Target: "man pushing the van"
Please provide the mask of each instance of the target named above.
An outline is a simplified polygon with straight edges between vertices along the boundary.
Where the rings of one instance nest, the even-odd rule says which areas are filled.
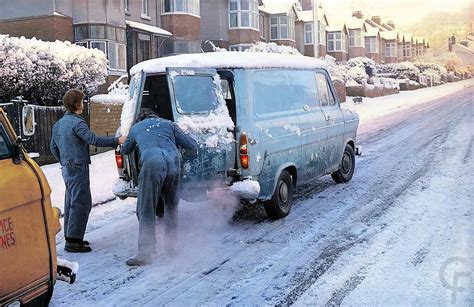
[[[177,196],[180,174],[180,163],[181,157],[178,146],[188,150],[197,151],[198,145],[196,141],[179,128],[177,124],[161,118],[151,111],[142,111],[139,116],[138,121],[131,129],[130,133],[122,147],[122,153],[126,155],[132,153],[136,146],[140,151],[139,164],[140,168],[137,207],[137,215],[139,222],[138,254],[125,262],[130,266],[141,266],[153,263],[151,254],[155,252],[156,241],[155,226],[156,207],[161,195],[164,200],[164,212],[165,236],[168,243],[176,239],[177,223],[177,207],[180,200]]]

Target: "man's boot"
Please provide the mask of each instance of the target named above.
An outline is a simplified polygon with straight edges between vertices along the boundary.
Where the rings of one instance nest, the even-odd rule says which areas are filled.
[[[64,250],[68,252],[75,253],[84,253],[91,252],[92,250],[90,246],[82,243],[74,242],[67,242],[66,241]]]
[[[149,254],[138,254],[134,257],[130,258],[125,263],[129,266],[140,266],[149,265],[153,263],[153,260],[151,255]]]

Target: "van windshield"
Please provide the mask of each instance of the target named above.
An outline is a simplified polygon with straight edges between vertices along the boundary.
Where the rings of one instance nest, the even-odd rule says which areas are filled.
[[[196,113],[207,113],[216,109],[218,105],[218,99],[216,94],[214,81],[212,77],[208,76],[176,76],[174,79],[174,85],[176,101],[178,112],[183,114]]]

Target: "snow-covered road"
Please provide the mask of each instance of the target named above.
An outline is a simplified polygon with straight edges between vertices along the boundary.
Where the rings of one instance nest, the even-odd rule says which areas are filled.
[[[78,281],[72,285],[57,282],[52,302],[53,306],[119,305],[124,306],[151,305],[289,305],[376,305],[381,304],[474,305],[474,251],[473,166],[472,152],[473,140],[473,105],[474,87],[470,87],[446,97],[364,122],[359,129],[359,142],[363,147],[363,156],[357,158],[354,179],[347,184],[336,186],[328,176],[296,189],[297,200],[289,216],[283,220],[270,222],[261,207],[247,206],[234,214],[237,206],[233,200],[201,203],[180,203],[178,254],[169,257],[159,251],[154,265],[143,268],[128,268],[123,261],[136,252],[137,222],[134,214],[136,199],[118,200],[93,208],[86,238],[91,241],[93,252],[89,254],[69,254],[64,252],[62,238],[58,242],[59,257],[80,262]],[[158,225],[158,247],[162,246],[162,225]]]

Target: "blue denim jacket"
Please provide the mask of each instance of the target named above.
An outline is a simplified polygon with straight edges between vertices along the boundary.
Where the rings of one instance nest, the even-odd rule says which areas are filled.
[[[150,116],[140,122],[135,124],[131,129],[126,141],[122,146],[122,154],[129,154],[138,146],[142,154],[151,149],[156,150],[160,150],[171,156],[175,155],[180,156],[180,152],[178,150],[178,146],[191,151],[198,151],[198,144],[193,138],[182,131],[177,124],[168,120],[160,118],[156,116]],[[144,155],[141,155],[141,161]]]
[[[118,138],[112,137],[100,137],[91,132],[85,120],[80,116],[74,113],[67,111],[63,117],[59,121],[54,124],[52,132],[52,137],[50,145],[50,149],[53,154],[60,163],[61,165],[84,164],[90,164],[91,162],[89,154],[89,144],[99,147],[111,147],[115,148],[118,144]]]

